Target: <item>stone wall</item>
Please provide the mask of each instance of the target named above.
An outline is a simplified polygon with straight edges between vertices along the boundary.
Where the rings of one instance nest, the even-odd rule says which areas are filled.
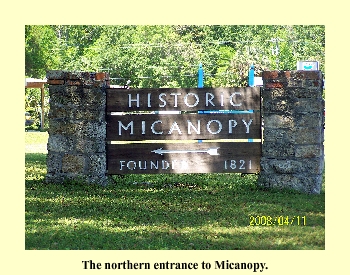
[[[288,187],[308,193],[320,193],[324,168],[324,100],[322,99],[323,87],[323,77],[321,71],[265,71],[262,76],[264,84],[262,92],[263,103],[262,104],[262,113],[264,122],[261,167],[261,171],[259,179],[260,184],[267,187]]]
[[[49,71],[47,74],[47,81],[49,85],[50,105],[49,120],[49,132],[46,182],[53,183],[62,183],[66,180],[81,180],[85,182],[103,184],[107,184],[106,169],[106,157],[105,140],[106,132],[105,109],[106,99],[104,87],[108,84],[108,76],[104,73],[71,72],[63,71]]]

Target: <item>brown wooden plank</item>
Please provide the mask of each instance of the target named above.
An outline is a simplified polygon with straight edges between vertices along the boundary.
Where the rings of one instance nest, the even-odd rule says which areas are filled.
[[[155,144],[107,144],[107,160],[108,174],[143,174],[196,173],[258,173],[260,170],[261,144],[245,142],[240,143],[214,142],[207,143]],[[210,148],[215,154],[215,151],[218,155],[207,153]]]
[[[208,110],[255,110],[260,109],[260,87],[239,87],[237,88],[198,88],[176,89],[171,88],[153,89],[107,89],[107,112],[150,111],[165,111],[174,110],[185,111]]]
[[[45,83],[46,82],[27,82],[25,86],[25,88],[43,88]]]
[[[168,115],[160,114],[127,115],[117,116],[107,115],[107,140],[112,140],[116,141],[125,140],[169,140],[216,139],[261,139],[261,119],[259,111],[258,113],[244,114],[184,114]]]

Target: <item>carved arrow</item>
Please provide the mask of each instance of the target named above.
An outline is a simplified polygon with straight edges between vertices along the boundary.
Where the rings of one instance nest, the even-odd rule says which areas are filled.
[[[214,148],[209,148],[205,150],[163,150],[163,148],[160,148],[152,151],[150,151],[161,155],[165,154],[176,153],[207,153],[210,155],[219,155],[218,151],[216,151],[220,148],[218,147]]]

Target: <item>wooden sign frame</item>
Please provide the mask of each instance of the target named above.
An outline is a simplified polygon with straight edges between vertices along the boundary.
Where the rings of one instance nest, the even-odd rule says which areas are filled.
[[[254,173],[260,172],[261,144],[261,138],[260,87],[248,87],[246,88],[210,88],[172,89],[168,88],[160,89],[107,89],[106,115],[107,127],[107,174],[139,174],[172,173]]]

